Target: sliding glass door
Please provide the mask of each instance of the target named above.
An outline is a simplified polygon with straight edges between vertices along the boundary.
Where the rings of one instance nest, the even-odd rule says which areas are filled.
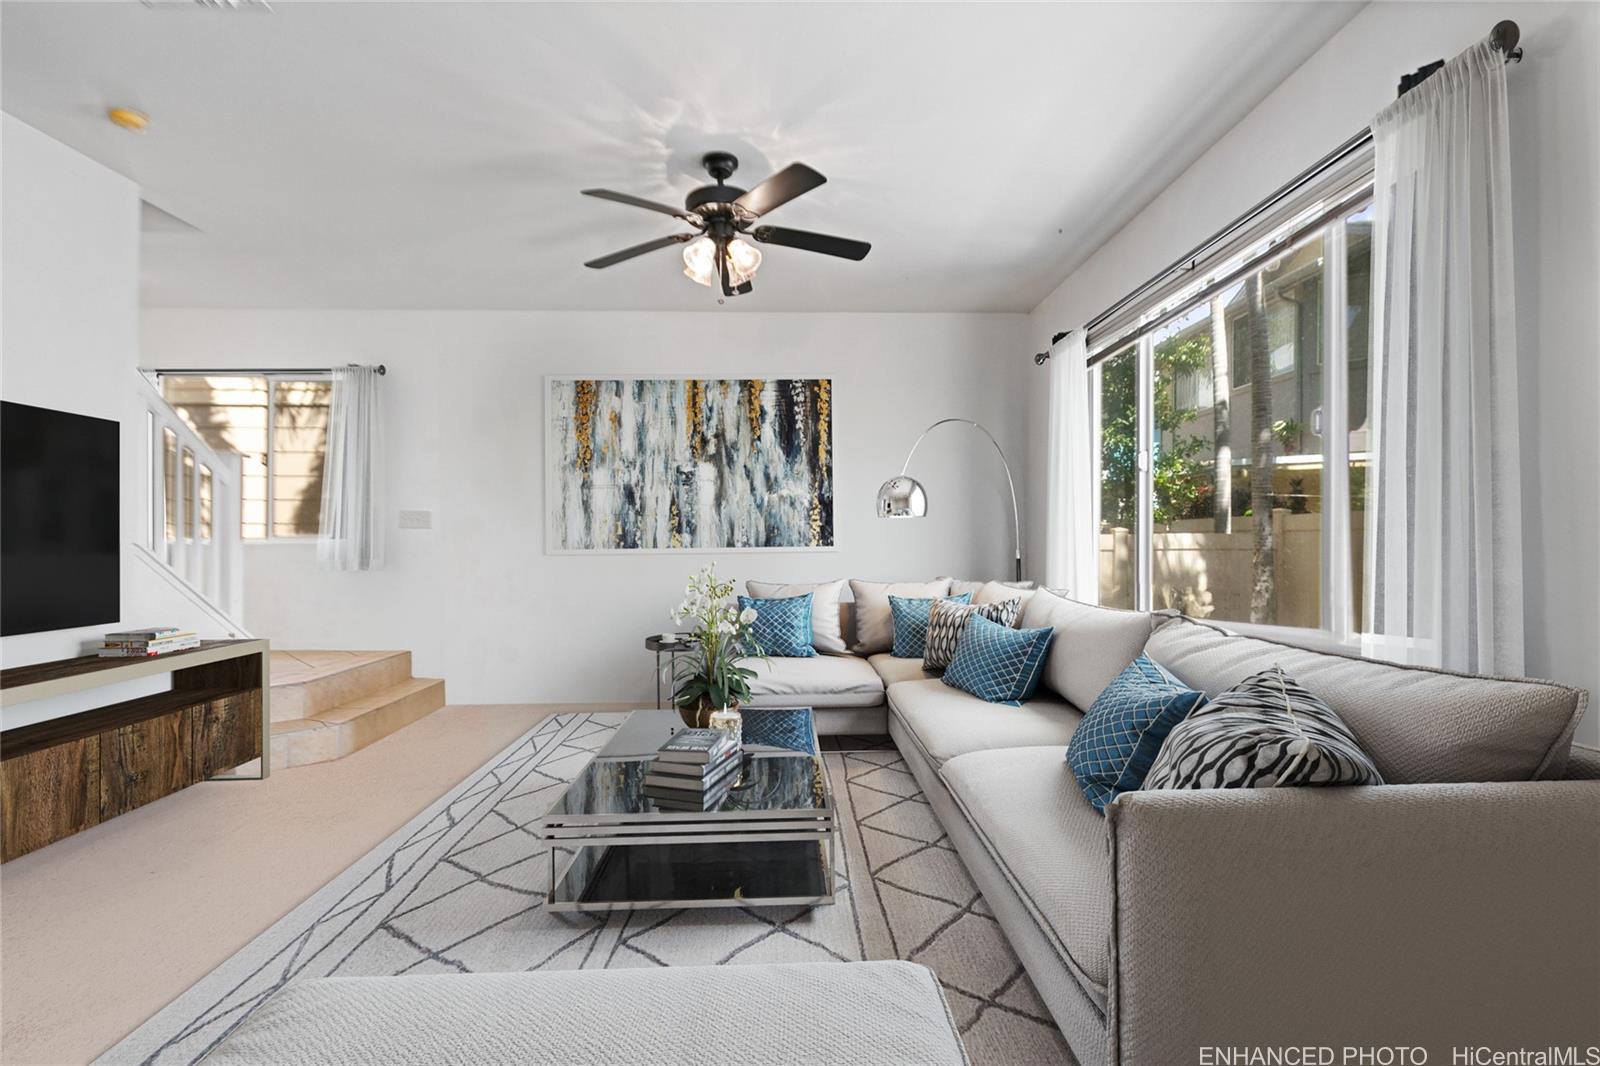
[[[1365,491],[1370,273],[1370,213],[1363,206],[1277,241],[1144,316],[1150,326],[1097,361],[1094,372],[1098,463],[1101,603],[1114,606],[1168,609],[1218,621],[1327,630],[1344,639],[1357,629]]]

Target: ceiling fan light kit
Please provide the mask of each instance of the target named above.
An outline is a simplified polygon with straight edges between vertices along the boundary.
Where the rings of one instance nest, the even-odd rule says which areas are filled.
[[[605,189],[585,189],[582,194],[670,215],[691,226],[695,232],[672,234],[586,262],[587,268],[602,269],[655,250],[683,243],[684,275],[701,285],[719,287],[724,298],[748,293],[764,255],[750,240],[860,261],[872,248],[865,242],[798,230],[755,224],[769,212],[826,182],[824,175],[801,163],[791,164],[748,191],[726,183],[738,167],[738,159],[727,152],[709,152],[701,163],[716,183],[690,191],[682,209]]]

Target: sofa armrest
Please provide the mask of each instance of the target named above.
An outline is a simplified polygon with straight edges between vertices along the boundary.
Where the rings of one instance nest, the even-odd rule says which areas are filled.
[[[1358,788],[1134,792],[1124,795],[1106,810],[1114,885],[1108,1027],[1113,1066],[1168,1066],[1199,1061],[1200,1047],[1421,1045],[1432,1062],[1450,1062],[1453,1046],[1516,1048],[1600,1043],[1600,781],[1385,786]]]

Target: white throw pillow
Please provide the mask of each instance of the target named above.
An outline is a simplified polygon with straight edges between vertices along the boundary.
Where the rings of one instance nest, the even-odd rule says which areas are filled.
[[[976,605],[1000,604],[1012,600],[1020,600],[1019,608],[1012,616],[1011,625],[1015,628],[1020,628],[1023,614],[1035,593],[1032,582],[1008,582],[991,581],[983,583],[972,598],[972,603]],[[952,594],[960,592],[952,585]]]
[[[939,577],[934,580],[950,580],[949,595],[954,596],[966,593],[972,594],[974,603],[979,602],[977,596],[987,585],[1000,585],[1012,590],[1012,595],[1019,590],[1033,590],[1036,586],[1034,581],[1004,581],[969,580]],[[1006,596],[989,602],[1000,602],[1012,596]]]
[[[845,654],[849,651],[844,640],[841,623],[840,603],[846,579],[813,584],[803,583],[781,583],[746,580],[747,596],[760,599],[778,599],[799,596],[809,593],[813,596],[812,607],[812,646],[819,652],[826,654]]]
[[[888,583],[863,581],[854,579],[849,581],[855,603],[856,642],[852,649],[858,654],[867,655],[890,651],[893,645],[893,619],[888,597],[892,595],[907,598],[940,599],[950,594],[950,578],[939,578],[929,582],[918,583],[912,582]]]
[[[1056,636],[1046,661],[1044,679],[1047,685],[1079,709],[1088,709],[1106,686],[1143,651],[1152,630],[1151,614],[1089,605],[1059,595],[1045,588],[1036,591],[1022,612],[1019,628],[1054,627]]]

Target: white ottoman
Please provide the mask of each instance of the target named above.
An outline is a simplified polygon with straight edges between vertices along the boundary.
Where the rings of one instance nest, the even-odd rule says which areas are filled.
[[[906,962],[888,961],[387,977],[321,978],[290,984],[273,996],[205,1058],[206,1066],[273,1064],[277,1066],[435,1066],[439,1064],[517,1064],[521,1066],[772,1066],[815,1063],[819,1066],[967,1066],[969,1061],[937,981],[927,968]]]

